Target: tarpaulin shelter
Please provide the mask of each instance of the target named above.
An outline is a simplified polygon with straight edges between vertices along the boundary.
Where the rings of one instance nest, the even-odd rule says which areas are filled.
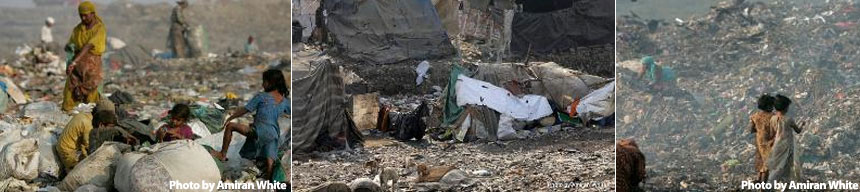
[[[579,0],[573,1],[571,7],[558,10],[544,9],[543,4],[552,4],[546,1],[524,1],[523,7],[525,11],[516,13],[513,20],[511,48],[512,53],[525,54],[531,46],[531,52],[549,53],[547,52],[565,51],[573,48],[609,44],[614,42],[614,0]],[[557,1],[571,1],[569,0],[553,0]]]
[[[473,133],[479,138],[491,140],[498,138],[497,134],[500,114],[505,114],[511,116],[520,116],[501,107],[492,105],[507,105],[513,103],[497,99],[493,101],[485,101],[494,97],[482,97],[482,104],[476,105],[468,104],[463,106],[463,102],[458,100],[464,94],[481,95],[481,93],[460,93],[464,91],[481,91],[477,89],[465,89],[457,84],[466,82],[463,77],[467,76],[472,79],[479,80],[492,85],[480,85],[486,87],[487,91],[498,92],[498,87],[514,82],[529,84],[521,90],[503,94],[517,94],[515,92],[523,92],[531,95],[518,96],[521,100],[540,101],[536,96],[544,97],[543,101],[549,100],[557,103],[566,104],[572,103],[574,98],[582,98],[610,81],[601,77],[585,74],[581,72],[564,68],[554,63],[531,63],[531,65],[513,64],[508,63],[493,65],[479,65],[472,71],[458,65],[452,67],[445,95],[443,97],[442,122],[441,127],[446,127],[454,130],[455,135],[459,134],[461,139],[464,130]],[[532,117],[528,116],[525,120],[533,120],[540,117]],[[545,112],[545,110],[534,110],[533,112]],[[540,109],[544,107],[535,107]]]
[[[320,0],[292,0],[292,6],[293,4],[292,13],[292,19],[299,22],[303,28],[301,34],[303,36],[299,38],[305,39],[311,36],[313,30],[317,23],[315,16],[315,12],[320,6]]]
[[[293,151],[306,152],[328,147],[338,147],[342,146],[351,148],[360,145],[363,141],[347,111],[349,107],[346,102],[346,96],[344,92],[344,82],[339,68],[327,60],[320,60],[318,68],[314,70],[307,76],[293,81],[294,91],[294,99],[293,103],[295,114],[304,114],[295,116],[292,120],[293,126],[292,135]]]
[[[382,0],[326,0],[322,5],[328,13],[326,25],[335,40],[335,45],[345,51],[344,55],[351,58],[368,62],[388,64],[410,59],[429,59],[451,55],[455,53],[455,49],[451,44],[433,4],[428,0],[390,1]]]

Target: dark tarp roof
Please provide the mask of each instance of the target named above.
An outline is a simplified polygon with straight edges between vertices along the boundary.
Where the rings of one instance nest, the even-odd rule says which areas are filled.
[[[520,54],[527,53],[530,44],[532,52],[544,53],[568,50],[577,47],[583,47],[608,44],[613,43],[614,39],[614,0],[582,0],[574,2],[573,6],[569,8],[550,12],[542,12],[538,13],[526,12],[515,13],[512,29],[511,51]]]
[[[433,5],[430,0],[391,1],[385,0],[326,0],[324,5],[328,12],[327,27],[335,38],[337,46],[345,50],[345,55],[351,58],[376,63],[392,63],[410,59],[430,59],[454,54],[455,50],[442,26],[441,21]]]

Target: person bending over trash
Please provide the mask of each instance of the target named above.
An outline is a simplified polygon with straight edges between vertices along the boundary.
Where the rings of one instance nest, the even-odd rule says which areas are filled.
[[[788,113],[789,105],[792,103],[790,99],[782,95],[776,95],[774,106],[775,111],[770,122],[773,126],[775,135],[772,149],[767,160],[767,168],[769,172],[768,177],[768,181],[772,181],[787,182],[796,180],[797,167],[794,167],[795,133],[800,133],[802,130],[801,126],[797,125],[793,118],[784,116]]]
[[[213,151],[212,155],[223,161],[226,160],[226,155],[228,151],[232,136],[232,132],[237,132],[247,137],[245,144],[240,150],[240,154],[243,158],[261,160],[265,160],[265,173],[264,178],[271,180],[275,161],[277,158],[278,141],[280,133],[280,128],[278,122],[278,118],[283,114],[290,114],[290,102],[286,97],[289,95],[283,73],[279,70],[270,69],[264,72],[262,85],[264,92],[257,93],[244,107],[239,109],[226,120],[224,126],[224,135],[222,147],[220,151]],[[245,125],[229,122],[239,117],[243,116],[250,112],[256,112],[253,119],[253,123],[249,125]]]
[[[757,182],[764,182],[767,178],[767,166],[763,163],[766,162],[772,147],[774,134],[773,126],[771,126],[770,121],[773,114],[774,97],[766,94],[759,97],[757,107],[759,110],[750,116],[750,131],[755,134],[755,144],[757,149],[755,153],[755,168],[757,172]]]
[[[175,140],[188,139],[193,139],[193,132],[190,126],[187,125],[187,122],[190,116],[190,109],[188,105],[184,104],[176,104],[169,112],[169,119],[168,123],[160,127],[157,132],[157,135],[159,142],[167,142]]]
[[[673,70],[669,67],[658,65],[655,60],[652,56],[646,56],[641,59],[642,66],[638,74],[637,79],[641,79],[645,78],[651,88],[655,90],[660,91],[666,90],[670,88],[675,85],[675,75]]]
[[[90,142],[90,132],[92,131],[94,123],[106,122],[103,118],[106,116],[99,116],[99,119],[94,119],[93,114],[89,111],[81,111],[74,115],[65,127],[57,140],[56,150],[61,161],[66,171],[71,171],[80,160],[86,158]],[[99,103],[95,108],[96,111],[111,111],[106,107],[113,107],[106,104]]]
[[[67,112],[71,111],[79,103],[95,103],[99,98],[98,87],[103,79],[102,72],[102,61],[101,56],[106,47],[106,28],[101,18],[97,15],[95,5],[89,1],[85,1],[80,4],[78,9],[81,22],[74,29],[66,47],[74,56],[66,70],[67,76],[65,87],[63,91],[63,100],[62,109]]]
[[[134,136],[127,131],[117,126],[117,117],[114,111],[106,110],[101,110],[94,113],[92,124],[93,128],[89,137],[89,146],[87,150],[88,154],[92,154],[105,142],[112,141],[125,143],[131,145],[138,145],[138,140]]]

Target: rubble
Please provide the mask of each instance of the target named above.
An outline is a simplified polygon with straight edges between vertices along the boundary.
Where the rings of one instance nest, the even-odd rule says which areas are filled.
[[[226,108],[225,114],[230,112],[252,97],[252,93],[262,89],[259,78],[263,70],[248,74],[237,73],[241,69],[247,67],[265,69],[271,66],[272,61],[283,61],[287,56],[281,53],[272,55],[256,55],[241,58],[225,57],[167,60],[155,59],[133,65],[127,64],[111,73],[105,73],[105,79],[102,91],[106,97],[117,101],[118,115],[123,114],[120,126],[130,126],[135,131],[146,136],[162,123],[170,107],[179,102],[188,102],[200,107],[193,111],[197,115],[208,119],[192,119],[191,123],[201,130],[202,135],[209,134],[210,146],[220,149],[222,135],[212,130],[212,122],[223,120],[208,117],[220,115],[213,114],[211,109],[217,108],[216,102],[224,98],[227,92],[246,94],[235,95],[237,103]],[[25,191],[33,191],[40,188],[46,189],[59,187],[64,178],[59,175],[60,164],[53,149],[59,134],[71,117],[60,110],[61,92],[66,77],[44,72],[33,60],[23,59],[16,64],[4,65],[15,71],[15,75],[9,76],[10,80],[20,87],[28,102],[19,104],[9,101],[9,109],[0,116],[0,148],[22,139],[32,138],[38,140],[38,175],[35,179],[11,181],[13,184],[20,181],[25,185],[9,185],[8,191],[24,186]],[[231,181],[255,182],[260,172],[248,168],[256,166],[248,160],[237,156],[227,162],[228,166],[221,173]],[[240,118],[239,122],[249,123],[251,118]],[[73,191],[79,188],[71,186],[63,190]],[[98,184],[96,186],[111,190],[114,188]],[[231,152],[238,152],[239,146],[233,146]],[[282,133],[289,133],[288,127],[283,127]],[[281,150],[286,151],[289,146],[285,145]],[[245,140],[233,138],[234,141]]]
[[[298,81],[317,76],[321,69],[335,65],[341,75],[335,83],[319,84],[313,93],[296,93],[302,95],[327,95],[332,98],[318,108],[328,108],[344,102],[351,118],[364,139],[363,146],[356,148],[352,146],[293,154],[293,186],[299,191],[320,191],[340,189],[341,184],[367,179],[389,191],[535,191],[564,190],[564,184],[586,184],[590,187],[575,188],[579,191],[606,191],[615,189],[613,145],[614,135],[613,127],[586,127],[581,124],[557,124],[554,111],[550,110],[550,100],[569,107],[574,98],[582,97],[610,82],[606,77],[612,74],[612,46],[597,46],[546,54],[533,54],[528,60],[510,56],[496,61],[494,44],[485,41],[466,39],[452,39],[452,44],[459,48],[457,56],[414,58],[392,63],[373,62],[346,57],[343,49],[299,43],[293,45],[293,80]],[[498,93],[509,93],[518,99],[527,94],[541,95],[541,114],[535,114],[530,120],[512,121],[509,140],[459,140],[437,137],[450,128],[441,126],[444,106],[453,66],[462,66],[496,79],[487,81],[485,77],[472,77],[497,87]],[[420,117],[420,122],[403,127],[410,130],[426,125],[426,135],[417,139],[410,137],[400,140],[376,124],[388,116],[421,114],[421,104],[428,104],[429,115]],[[456,167],[456,171],[451,171],[432,182],[419,182],[419,164]],[[341,133],[328,133],[331,137],[317,136],[317,141],[342,144],[348,137]],[[481,105],[483,116],[499,118],[496,111]],[[516,81],[525,85],[513,92],[504,82]],[[312,120],[336,118],[340,116],[316,113]],[[330,87],[343,87],[344,97],[336,93],[328,93]],[[524,78],[524,71],[530,71],[533,79]],[[472,128],[493,135],[483,128]],[[545,126],[538,123],[542,118],[545,122]],[[528,122],[530,129],[524,130]]]
[[[435,166],[440,165],[454,166],[463,171],[463,175],[473,180],[474,185],[452,187],[453,191],[532,190],[559,190],[549,188],[551,182],[571,182],[594,184],[599,187],[579,189],[585,191],[601,191],[614,190],[614,162],[613,147],[614,130],[605,128],[565,128],[563,131],[522,140],[495,142],[452,143],[429,140],[406,142],[400,142],[387,139],[377,139],[366,141],[365,147],[351,151],[334,151],[295,156],[293,160],[293,182],[299,191],[324,186],[327,181],[352,181],[358,178],[374,178],[377,174],[368,165],[378,161],[378,167],[394,170],[399,178],[393,183],[396,191],[412,191],[429,188],[414,182],[418,177],[416,165],[422,163]],[[480,171],[488,171],[490,175],[484,174]]]
[[[753,169],[754,139],[748,128],[749,115],[755,110],[755,99],[763,93],[780,93],[790,96],[795,104],[788,114],[808,123],[797,139],[801,152],[797,154],[802,168],[802,180],[822,182],[834,179],[858,180],[860,176],[856,171],[858,159],[847,154],[860,154],[853,141],[845,141],[843,136],[857,136],[859,123],[856,118],[860,111],[860,87],[856,56],[860,49],[855,42],[860,32],[854,28],[843,28],[845,22],[857,20],[860,15],[854,2],[832,1],[807,4],[777,0],[766,2],[725,1],[716,6],[709,12],[674,22],[658,20],[652,21],[632,16],[619,16],[617,29],[618,61],[618,94],[626,98],[618,100],[618,137],[623,138],[635,138],[648,161],[648,177],[641,186],[646,190],[714,190],[723,191],[739,189],[741,180],[755,180]],[[652,55],[664,65],[672,67],[678,73],[678,93],[655,93],[645,90],[644,85],[634,79],[637,71],[638,59],[645,55]]]

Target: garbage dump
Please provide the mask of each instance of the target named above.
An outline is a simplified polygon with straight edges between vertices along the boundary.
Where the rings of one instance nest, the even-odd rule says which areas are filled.
[[[277,69],[289,75],[289,53],[284,51],[288,40],[277,30],[288,26],[277,22],[285,20],[259,20],[248,22],[249,18],[289,17],[289,11],[281,8],[289,5],[289,1],[263,0],[248,2],[202,2],[192,1],[186,16],[194,20],[194,26],[204,26],[207,42],[190,42],[204,47],[202,57],[179,59],[161,58],[157,53],[164,49],[168,28],[167,17],[173,3],[95,2],[99,15],[108,29],[105,52],[101,55],[103,80],[97,89],[100,101],[111,101],[113,106],[104,108],[116,113],[114,126],[94,127],[89,133],[114,133],[97,129],[122,129],[123,135],[98,135],[89,139],[88,143],[106,143],[98,146],[83,147],[84,139],[78,139],[81,151],[75,153],[79,164],[67,171],[56,150],[65,127],[77,113],[98,114],[95,109],[64,112],[62,108],[64,87],[67,80],[67,62],[74,56],[47,50],[33,42],[38,41],[36,30],[48,15],[55,18],[57,25],[53,27],[54,42],[65,45],[74,25],[81,22],[77,5],[66,7],[14,7],[0,6],[0,16],[22,23],[0,29],[0,81],[0,163],[0,191],[134,191],[138,189],[163,189],[163,183],[136,182],[134,174],[147,174],[148,178],[191,181],[250,183],[265,180],[257,159],[243,159],[237,152],[245,146],[244,137],[236,133],[226,162],[219,162],[209,152],[220,149],[223,139],[223,121],[238,108],[242,108],[255,94],[263,90],[260,78],[266,69]],[[193,131],[189,140],[162,143],[157,131],[164,125],[171,124],[169,109],[178,103],[189,104],[190,114],[186,123]],[[288,182],[289,166],[289,117],[283,115],[279,121],[278,149],[273,181]],[[249,32],[260,39],[256,41],[260,49],[253,54],[238,54],[235,47],[242,47]],[[253,118],[248,115],[233,122],[249,124]],[[40,23],[30,22],[37,17]]]
[[[298,191],[485,191],[497,190],[526,191],[558,190],[564,182],[586,184],[592,187],[585,190],[602,191],[614,189],[613,124],[594,121],[612,119],[613,110],[587,110],[591,118],[581,119],[575,111],[580,100],[597,90],[612,84],[611,39],[598,43],[573,40],[566,45],[551,48],[539,43],[532,44],[548,51],[532,51],[528,57],[518,56],[510,51],[510,27],[505,31],[505,12],[513,20],[515,1],[462,1],[467,5],[461,10],[454,1],[429,1],[401,2],[334,0],[330,1],[304,1],[293,11],[308,37],[293,45],[293,80],[295,87],[295,113],[308,115],[294,117],[293,184]],[[596,96],[587,103],[600,109],[613,109],[615,104]],[[578,47],[590,50],[589,46],[602,51],[600,55],[578,51]],[[568,57],[568,53],[594,57],[573,59],[548,59]],[[594,30],[594,35],[606,38],[612,30]],[[396,21],[365,19],[374,17],[389,18]],[[577,62],[583,65],[562,65]],[[325,37],[334,38],[328,43]],[[400,10],[408,10],[402,16]]]
[[[740,189],[742,181],[757,180],[754,166],[756,150],[754,134],[750,132],[750,116],[755,112],[757,99],[764,94],[783,94],[793,100],[787,115],[805,124],[801,132],[795,136],[796,148],[794,164],[798,173],[797,181],[819,182],[860,179],[856,155],[859,151],[853,138],[857,137],[860,124],[857,119],[860,88],[856,54],[859,48],[856,43],[859,32],[855,26],[859,15],[856,2],[846,1],[807,2],[775,0],[771,1],[723,1],[711,7],[710,11],[696,13],[692,16],[669,19],[643,18],[636,14],[619,13],[616,39],[618,47],[618,94],[625,98],[618,100],[618,138],[634,138],[647,161],[647,177],[639,186],[646,191],[680,190],[727,191]],[[660,65],[673,68],[677,77],[676,86],[657,91],[638,78],[644,56],[652,56]]]

